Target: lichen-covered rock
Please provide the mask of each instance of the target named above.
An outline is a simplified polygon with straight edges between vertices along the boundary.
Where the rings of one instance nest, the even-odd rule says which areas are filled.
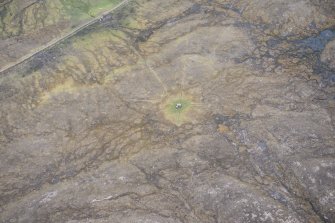
[[[237,8],[240,14],[249,21],[256,24],[265,26],[266,32],[271,35],[283,37],[291,37],[296,38],[299,36],[309,35],[316,32],[317,30],[324,29],[334,24],[335,18],[333,11],[330,11],[327,3],[322,3],[316,4],[312,1],[308,0],[296,0],[292,1],[282,0],[267,0],[245,1],[234,1],[233,5]],[[330,2],[329,5],[333,5]]]
[[[324,83],[333,70],[333,30],[322,30],[333,22],[334,12],[327,9],[328,1],[267,1],[135,0],[97,23],[56,45],[35,55],[31,59],[13,67],[0,77],[0,222],[117,222],[207,223],[230,222],[276,222],[295,223],[334,222],[334,201],[335,89]],[[0,58],[10,57],[9,51],[0,51]],[[68,7],[77,1],[59,1]],[[9,0],[0,4],[11,4]],[[31,36],[39,32],[32,30]],[[48,4],[44,1],[35,4]]]
[[[329,42],[326,46],[321,55],[321,61],[329,66],[330,68],[335,70],[335,40],[334,40],[330,42]]]

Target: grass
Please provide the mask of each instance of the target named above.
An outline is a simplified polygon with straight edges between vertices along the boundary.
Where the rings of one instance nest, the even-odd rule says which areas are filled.
[[[185,112],[190,108],[191,102],[188,100],[180,98],[173,101],[167,105],[168,113],[175,115],[180,115],[180,114]],[[177,109],[176,106],[177,104],[181,104],[182,106],[182,107]]]
[[[70,18],[70,19],[76,21],[87,19],[91,17],[95,17],[99,15],[101,13],[105,11],[107,11],[111,9],[116,5],[122,1],[120,0],[61,0],[61,1],[65,8],[67,16],[68,14]]]
[[[92,6],[89,12],[90,15],[94,15],[95,16],[104,11],[107,10],[111,9],[116,5],[122,1],[120,0],[99,0],[101,1],[97,1],[96,5]]]
[[[161,106],[161,108],[166,119],[178,126],[179,126],[189,121],[192,117],[190,116],[190,112],[192,108],[192,100],[190,97],[186,97],[186,96],[182,97],[179,95],[173,95],[171,96],[170,96],[165,100]],[[182,105],[182,107],[180,108],[176,108],[177,103]]]

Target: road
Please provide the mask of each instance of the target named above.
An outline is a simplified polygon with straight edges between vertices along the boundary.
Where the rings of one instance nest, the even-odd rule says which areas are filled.
[[[0,69],[0,74],[12,68],[13,67],[18,65],[24,62],[32,57],[37,54],[47,49],[52,47],[70,37],[71,37],[87,27],[95,23],[101,18],[106,15],[123,6],[132,0],[124,0],[111,9],[100,14],[100,15],[85,23],[80,25],[71,31],[71,32],[64,35],[58,38],[52,40],[45,45],[42,46],[38,48],[33,52],[26,55],[20,58],[16,61],[9,64],[1,68]]]

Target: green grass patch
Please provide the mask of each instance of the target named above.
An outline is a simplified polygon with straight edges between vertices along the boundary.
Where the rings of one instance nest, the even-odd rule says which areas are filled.
[[[71,20],[78,21],[98,16],[101,12],[107,11],[111,9],[121,2],[121,0],[61,0],[62,3],[65,9],[66,13],[70,18]]]
[[[192,108],[192,99],[189,97],[177,95],[173,95],[169,97],[162,103],[161,108],[166,119],[170,121],[176,125],[179,126],[189,121],[189,120],[193,118],[190,116],[190,112]]]
[[[104,11],[109,10],[116,6],[117,4],[121,2],[121,0],[99,0],[101,1],[97,1],[97,3],[93,5],[90,9],[89,14],[95,16],[96,16]]]
[[[188,100],[180,98],[173,101],[167,105],[167,109],[170,114],[177,115],[186,111],[190,108],[191,104],[192,103]],[[179,106],[181,107],[178,107]]]

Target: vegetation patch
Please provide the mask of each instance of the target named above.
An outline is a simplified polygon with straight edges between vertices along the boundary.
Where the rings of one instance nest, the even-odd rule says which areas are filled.
[[[167,97],[163,102],[160,107],[160,108],[163,113],[165,118],[174,124],[178,126],[188,122],[192,122],[192,112],[193,114],[195,108],[192,104],[193,98],[190,96],[179,94],[175,95],[172,95]]]
[[[71,19],[74,20],[80,20],[85,19],[90,17],[94,17],[98,16],[101,12],[107,11],[111,9],[117,4],[121,2],[121,0],[68,0],[61,0],[65,8],[68,15],[70,15]]]

